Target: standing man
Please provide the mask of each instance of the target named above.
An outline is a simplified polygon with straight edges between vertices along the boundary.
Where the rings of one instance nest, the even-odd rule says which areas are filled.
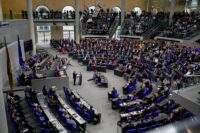
[[[73,75],[74,85],[76,85],[76,78],[77,76],[75,71],[74,70]]]
[[[82,73],[80,71],[79,80],[79,85],[82,85]]]

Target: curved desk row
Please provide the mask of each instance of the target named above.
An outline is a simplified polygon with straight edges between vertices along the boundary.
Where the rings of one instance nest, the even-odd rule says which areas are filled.
[[[82,104],[85,109],[90,110],[91,109],[91,105],[88,104],[75,90],[68,89],[65,87],[63,88],[66,96],[70,103],[70,98],[69,100],[70,95],[74,95],[74,98],[78,100],[79,99],[80,104]],[[92,109],[94,112],[94,116],[92,117],[94,117],[92,121],[95,123],[99,123],[101,120],[101,115],[96,109],[92,108]],[[83,117],[85,120],[84,114]],[[79,114],[83,114],[81,113],[79,112]]]
[[[81,127],[85,132],[86,128],[86,121],[77,113],[71,108],[70,107],[61,97],[58,93],[56,95],[58,100],[60,103],[64,108],[71,116],[78,124],[80,128]]]
[[[49,120],[52,125],[56,127],[55,128],[60,132],[58,133],[68,133],[68,132],[64,127],[57,119],[48,107],[47,103],[45,99],[45,97],[42,93],[38,93],[37,96],[38,101],[45,114]]]

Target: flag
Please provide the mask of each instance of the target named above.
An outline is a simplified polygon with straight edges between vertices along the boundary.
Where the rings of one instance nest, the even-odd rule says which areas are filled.
[[[6,43],[6,39],[4,36],[5,46],[6,51],[7,65],[7,73],[10,87],[10,91],[13,92],[13,77],[12,72],[10,59],[9,54],[8,48]]]
[[[18,49],[19,63],[21,69],[24,65],[24,61],[23,60],[21,48],[19,34],[18,37]]]

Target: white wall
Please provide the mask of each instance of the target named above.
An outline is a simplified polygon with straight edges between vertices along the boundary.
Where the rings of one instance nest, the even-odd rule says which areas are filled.
[[[7,71],[7,63],[6,52],[5,47],[1,49],[0,50],[0,122],[1,120],[0,129],[0,133],[8,133],[8,130],[6,116],[5,103],[3,94],[3,90],[8,80]],[[11,61],[13,75],[16,72],[19,67],[18,47],[18,43],[17,41],[10,44],[8,44],[8,47],[10,59]],[[23,58],[25,57],[24,50],[24,42],[22,41],[20,41],[22,52]],[[14,76],[13,78],[15,78]]]
[[[1,120],[0,129],[0,133],[8,133],[8,128],[6,114],[5,105],[3,91],[2,92],[3,88],[3,85],[2,80],[0,80],[0,122]],[[0,67],[0,75],[2,75],[2,71]],[[2,78],[2,76],[0,77],[1,78]]]
[[[18,49],[18,42],[16,41],[10,44],[8,44],[9,55],[10,57],[11,62],[12,70],[13,75],[15,75],[14,74],[19,68],[19,64]],[[0,73],[1,75],[0,74],[0,79],[2,82],[4,86],[6,84],[8,80],[7,73],[7,63],[6,54],[5,47],[1,49],[0,50],[0,68],[2,73]],[[22,52],[23,57],[25,60],[24,47],[24,43],[22,40],[20,41]],[[14,79],[17,78],[13,76],[13,80]]]
[[[1,27],[0,28],[0,43],[3,42],[4,42],[4,35],[6,38],[7,42],[14,42],[8,44],[9,53],[12,67],[12,71],[13,75],[19,69],[19,65],[18,48],[17,35],[19,35],[21,39],[26,41],[30,39],[30,34],[29,29],[28,20],[10,20],[6,21],[9,22],[9,26]],[[0,123],[1,121],[0,128],[0,133],[8,133],[8,129],[6,119],[5,107],[3,94],[3,90],[5,86],[5,85],[8,81],[7,70],[7,61],[6,56],[5,47],[1,49],[0,50]],[[24,50],[24,41],[20,41],[22,52],[23,58],[25,57]],[[17,77],[13,76],[13,80],[14,79]]]
[[[20,20],[7,20],[5,21],[9,23],[9,25],[7,26],[0,27],[0,42],[4,42],[4,36],[6,37],[6,41],[10,43],[15,42],[13,41],[17,41],[17,35],[19,35],[21,40],[28,41],[26,40],[30,40],[30,30],[28,20],[24,19]]]

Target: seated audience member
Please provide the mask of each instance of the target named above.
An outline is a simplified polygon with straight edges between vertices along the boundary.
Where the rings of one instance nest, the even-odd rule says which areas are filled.
[[[95,71],[92,78],[91,79],[87,79],[89,80],[87,81],[96,80],[98,73],[99,72]]]
[[[56,78],[57,77],[60,77],[60,75],[61,77],[60,72],[58,68],[56,68],[54,73],[55,73]]]
[[[21,82],[24,83],[25,83],[25,76],[23,72],[22,72],[20,76],[19,77]]]
[[[53,86],[49,89],[48,94],[48,95],[53,96],[55,95],[55,86]]]
[[[15,126],[14,127],[15,132],[17,132],[22,133],[20,132],[28,133],[32,133],[32,128],[28,123],[26,120],[22,107],[21,108],[20,97],[17,95],[12,94],[14,93],[9,92],[7,96],[8,115],[9,115],[11,123]]]
[[[69,119],[70,115],[65,111],[64,112],[62,115],[64,118]]]
[[[114,86],[113,89],[111,92],[112,98],[117,98],[119,95],[116,89],[115,88]]]
[[[116,87],[113,87],[112,93],[114,96],[117,92],[118,91],[114,88]]]
[[[59,107],[59,103],[56,97],[57,96],[51,96],[49,97],[49,101],[51,105],[51,107],[52,105],[54,109],[57,109]]]
[[[88,111],[92,116],[92,118],[95,114],[95,110],[94,112],[93,106],[90,106],[90,109]]]
[[[44,85],[42,91],[44,96],[45,94],[45,97],[48,93],[46,87],[46,85]]]

